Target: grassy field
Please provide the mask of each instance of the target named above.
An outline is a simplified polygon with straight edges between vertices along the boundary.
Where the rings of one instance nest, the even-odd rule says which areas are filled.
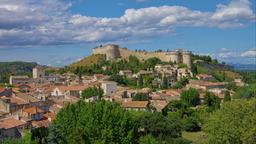
[[[207,137],[205,133],[203,132],[183,132],[182,135],[182,137],[193,142],[193,144],[206,144],[207,142]]]

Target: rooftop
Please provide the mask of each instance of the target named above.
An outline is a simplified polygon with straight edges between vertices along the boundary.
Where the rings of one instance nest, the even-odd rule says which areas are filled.
[[[29,107],[31,108],[27,108],[23,110],[25,112],[31,114],[43,113],[44,111],[41,109],[37,107]]]
[[[6,118],[8,119],[4,119],[0,120],[0,128],[8,129],[23,125],[27,124],[26,123],[26,122],[12,118]]]
[[[80,91],[85,89],[89,87],[88,85],[74,85],[72,86],[56,86],[56,88],[57,88],[61,91],[63,92],[68,91]]]
[[[28,79],[30,77],[26,76],[11,76],[11,78],[20,79]]]
[[[148,101],[130,101],[126,102],[123,102],[121,106],[121,107],[126,108],[147,108],[148,104]]]
[[[48,112],[43,115],[43,116],[47,118],[52,118],[50,119],[54,120],[56,116],[56,114],[52,112]]]
[[[32,123],[33,126],[38,128],[41,127],[47,127],[45,128],[49,127],[51,122],[47,119],[42,119],[44,120],[34,121]]]

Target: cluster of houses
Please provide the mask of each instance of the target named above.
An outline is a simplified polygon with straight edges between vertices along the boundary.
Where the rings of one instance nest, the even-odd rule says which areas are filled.
[[[225,91],[225,83],[219,82],[213,82],[215,78],[210,75],[201,74],[197,75],[195,80],[190,80],[188,85],[182,89],[170,89],[153,92],[149,88],[137,89],[131,89],[133,88],[119,86],[116,82],[108,81],[109,76],[101,74],[95,74],[92,76],[82,76],[82,79],[71,73],[46,75],[42,67],[35,67],[33,70],[33,77],[31,78],[24,76],[10,76],[10,83],[14,87],[0,87],[0,138],[11,137],[18,138],[22,136],[24,129],[33,128],[48,127],[55,118],[57,113],[68,103],[76,103],[81,97],[82,91],[90,87],[100,87],[104,92],[103,100],[105,100],[119,103],[121,107],[127,110],[146,111],[160,111],[164,109],[170,101],[179,100],[183,90],[191,87],[200,90],[200,97],[203,102],[203,94],[206,90],[214,93],[222,99]],[[193,77],[192,72],[186,68],[180,68],[169,65],[157,65],[153,71],[141,71],[135,75],[129,70],[123,70],[119,72],[120,75],[124,75],[128,77],[137,77],[141,75],[157,75],[161,74],[168,78],[168,82],[172,85],[174,82],[183,77]],[[148,100],[142,101],[133,101],[133,96],[138,93],[142,93],[148,96]],[[84,100],[88,102],[96,100],[98,97],[92,97]]]
[[[156,65],[153,69],[147,70],[140,70],[138,73],[134,74],[133,74],[131,70],[121,70],[119,73],[119,75],[128,77],[129,78],[137,78],[140,76],[146,76],[144,75],[152,76],[154,79],[152,83],[154,87],[156,87],[160,88],[163,78],[164,77],[166,78],[168,87],[170,87],[176,83],[179,80],[185,77],[192,77],[194,76],[191,70],[188,68],[187,67],[179,68],[179,65],[166,65],[158,64],[160,65]]]

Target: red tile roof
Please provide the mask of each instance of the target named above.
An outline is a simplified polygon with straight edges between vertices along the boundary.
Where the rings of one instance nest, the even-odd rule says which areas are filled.
[[[43,116],[47,118],[47,119],[50,118],[52,119],[50,120],[54,120],[56,118],[56,114],[52,112],[49,112],[43,115]]]
[[[43,119],[43,120],[36,121],[32,121],[32,126],[34,127],[38,127],[36,128],[41,127],[47,127],[45,128],[49,127],[51,122],[47,119]]]
[[[0,128],[8,129],[24,125],[26,124],[26,122],[12,118],[7,118],[9,119],[4,119],[0,120]]]
[[[30,114],[44,113],[42,112],[45,112],[41,109],[37,107],[29,107],[31,108],[27,108],[22,111]]]

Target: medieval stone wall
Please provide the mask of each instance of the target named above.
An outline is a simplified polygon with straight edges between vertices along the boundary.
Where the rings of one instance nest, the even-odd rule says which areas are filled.
[[[107,60],[123,58],[121,59],[128,59],[130,55],[132,55],[136,56],[139,60],[144,61],[150,58],[151,58],[155,57],[160,59],[161,61],[168,62],[184,63],[185,64],[189,67],[191,67],[191,54],[193,54],[189,51],[181,51],[179,50],[167,52],[150,52],[136,51],[132,51],[125,48],[121,48],[117,45],[107,45],[105,46],[97,47],[93,49],[93,54],[105,54],[107,58]]]

